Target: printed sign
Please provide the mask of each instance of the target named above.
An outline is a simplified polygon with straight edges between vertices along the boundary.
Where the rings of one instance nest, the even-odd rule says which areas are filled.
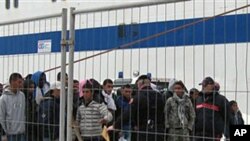
[[[233,125],[231,126],[230,127],[230,140],[233,141],[248,141],[250,137],[250,125]]]
[[[40,53],[50,53],[51,51],[52,45],[52,41],[50,40],[39,40],[38,43],[38,47],[37,52]]]

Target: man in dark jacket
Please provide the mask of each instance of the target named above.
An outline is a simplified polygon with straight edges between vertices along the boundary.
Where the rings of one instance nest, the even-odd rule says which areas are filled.
[[[121,129],[121,123],[123,123],[127,122],[131,119],[135,125],[134,124],[135,133],[132,134],[132,139],[130,140],[143,141],[159,141],[164,140],[164,113],[163,115],[164,109],[164,105],[165,105],[164,101],[163,96],[152,89],[150,85],[151,84],[150,80],[147,75],[143,75],[138,78],[137,82],[138,88],[138,92],[136,96],[134,98],[132,103],[131,104],[131,111],[128,111],[124,112],[122,116],[116,120],[115,125],[114,123],[114,128]]]
[[[200,136],[196,138],[196,141],[215,141],[220,140],[224,131],[229,123],[230,116],[229,109],[229,103],[227,99],[223,96],[218,93],[218,91],[215,91],[214,86],[215,82],[214,81],[211,77],[207,77],[199,84],[202,85],[202,91],[201,91],[199,96],[196,101],[196,122],[195,126],[196,136]]]
[[[230,124],[233,125],[244,125],[244,121],[242,117],[242,115],[239,109],[238,105],[236,101],[232,100],[229,104],[230,104],[231,114]]]
[[[26,119],[27,124],[26,125],[26,140],[29,141],[37,141],[39,140],[37,134],[38,136],[39,131],[38,130],[38,126],[36,125],[37,119],[37,106],[36,102],[33,98],[33,94],[35,86],[34,82],[33,81],[28,79],[24,81],[23,90],[22,90],[25,96],[26,103],[25,107]]]
[[[60,89],[61,85],[60,82],[55,82],[57,83],[52,84],[49,91],[41,102],[39,106],[39,113],[38,120],[41,125],[40,126],[40,136],[41,136],[43,141],[51,141],[58,140],[59,136],[59,120],[60,114],[59,116],[60,106]]]

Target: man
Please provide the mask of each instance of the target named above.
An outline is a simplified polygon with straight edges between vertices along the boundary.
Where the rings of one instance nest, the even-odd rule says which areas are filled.
[[[132,88],[129,84],[125,84],[127,85],[122,86],[121,91],[121,95],[117,100],[117,109],[116,113],[117,117],[121,116],[125,111],[130,111],[131,113],[130,105],[132,101]],[[125,123],[121,123],[123,124],[122,126],[122,130],[123,130],[122,134],[127,141],[131,141],[130,140],[131,133],[128,132],[131,130],[131,121],[129,121]]]
[[[131,112],[129,111],[124,112],[121,117],[117,119],[114,125],[114,128],[121,129],[121,123],[123,123],[127,122],[131,119],[134,123],[134,128],[137,132],[132,134],[131,140],[144,141],[157,141],[164,140],[164,114],[163,116],[164,108],[164,101],[163,96],[152,89],[150,80],[147,75],[143,75],[138,78],[137,82],[138,92],[136,96],[135,96],[131,105]],[[108,130],[112,130],[112,125]]]
[[[57,75],[57,81],[59,81],[60,83],[61,79],[61,73],[60,71]],[[68,74],[66,72],[65,77],[65,82],[69,81],[68,80]]]
[[[236,101],[232,100],[231,102],[230,100],[229,106],[230,104],[231,117],[230,124],[233,125],[244,125],[244,121],[242,117],[242,115],[239,109],[238,105]]]
[[[35,84],[35,88],[36,87],[33,94],[33,98],[35,99],[37,104],[39,105],[41,101],[42,100],[44,95],[48,92],[49,88],[49,83],[47,82],[45,73],[40,71],[35,72],[32,76],[31,79]]]
[[[193,89],[190,89],[189,94],[189,96],[194,107],[196,106],[196,100],[199,96],[199,90],[195,88],[191,88]]]
[[[24,93],[26,102],[25,109],[26,113],[26,123],[27,121],[26,128],[26,141],[38,141],[38,136],[39,132],[38,127],[36,124],[33,123],[37,123],[37,105],[33,97],[33,93],[34,91],[35,85],[33,81],[29,79],[28,79],[24,81],[22,91]]]
[[[196,136],[200,136],[195,139],[198,141],[215,141],[220,140],[221,137],[224,132],[224,129],[226,129],[229,123],[230,116],[229,109],[229,104],[227,99],[223,96],[218,93],[219,92],[215,90],[215,84],[214,80],[210,77],[207,77],[199,84],[202,85],[202,91],[200,92],[200,96],[197,98],[196,103],[196,122],[195,126]]]
[[[168,139],[170,141],[189,141],[189,132],[192,131],[194,123],[195,117],[195,113],[193,105],[187,94],[186,92],[185,94],[185,87],[182,81],[178,81],[173,85],[173,89],[174,95],[168,99],[166,103],[164,112],[165,114],[165,128],[168,129],[169,136]]]
[[[101,136],[102,130],[102,125],[111,121],[113,117],[112,118],[112,114],[108,111],[107,106],[103,103],[101,104],[93,100],[94,88],[93,84],[91,81],[87,80],[85,84],[82,86],[83,100],[84,98],[83,103],[78,109],[76,118],[78,126],[80,130],[81,136],[84,141],[99,141],[103,138]]]
[[[79,92],[79,81],[77,80],[73,80],[73,116],[75,120],[76,117],[77,109],[80,105]]]
[[[0,83],[0,97],[2,95],[3,89],[3,85],[4,84]]]
[[[61,84],[60,82],[56,82],[52,84],[49,91],[44,97],[39,106],[38,115],[38,120],[41,125],[40,126],[40,137],[42,137],[42,141],[54,141],[59,139],[59,120],[60,114],[59,116],[60,106],[60,92]]]
[[[110,111],[112,112],[116,111],[116,106],[115,102],[116,100],[116,96],[112,93],[113,91],[113,81],[109,79],[105,79],[107,80],[104,80],[103,85],[103,89],[102,94],[104,102],[107,106]]]
[[[25,98],[24,94],[19,90],[22,88],[23,84],[23,80],[22,76],[18,73],[12,73],[10,76],[9,81],[10,85],[9,88],[4,91],[3,94],[0,99],[0,120],[4,133],[2,134],[6,135],[2,137],[2,141],[25,141]]]

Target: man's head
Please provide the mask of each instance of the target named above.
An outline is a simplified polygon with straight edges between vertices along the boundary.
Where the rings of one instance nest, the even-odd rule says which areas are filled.
[[[184,95],[185,91],[185,86],[183,82],[181,81],[176,81],[173,86],[173,90],[176,95],[180,97],[182,97]]]
[[[236,101],[233,100],[229,102],[230,107],[231,111],[235,113],[239,110],[238,105]]]
[[[93,85],[91,81],[87,80],[85,84],[84,86],[83,84],[82,91],[83,97],[85,102],[87,102],[87,103],[93,100]]]
[[[57,75],[57,81],[61,81],[61,73],[60,71]],[[68,75],[69,74],[65,73],[65,80],[66,84],[68,80]]]
[[[144,87],[152,85],[151,84],[150,78],[146,75],[142,75],[137,79],[136,83],[139,90],[143,88]]]
[[[21,75],[22,74],[16,73],[12,73],[10,76],[9,80],[10,86],[10,87],[13,91],[14,92],[18,91],[19,90],[23,87],[23,79]]]
[[[217,82],[216,81],[214,87],[215,91],[218,91],[216,92],[220,91],[220,84]]]
[[[79,92],[79,81],[78,80],[74,80],[73,83],[73,88],[74,94],[78,94]]]
[[[198,98],[197,97],[199,96],[199,90],[195,88],[193,88],[189,91],[190,97],[191,98],[194,100]]]
[[[104,79],[103,85],[103,89],[107,94],[111,94],[113,89],[113,81],[110,79],[106,79],[105,81]]]
[[[202,91],[205,93],[209,93],[207,94],[213,93],[215,86],[214,88],[215,84],[215,82],[211,77],[207,77],[198,85],[202,85]]]
[[[42,73],[40,76],[39,81],[39,85],[38,83],[39,88],[43,88],[46,82],[46,77],[45,73]]]
[[[51,95],[52,95],[56,98],[60,98],[60,94],[61,84],[60,82],[55,82],[51,84],[50,89]]]
[[[30,79],[28,79],[24,81],[23,86],[23,91],[25,94],[32,95],[35,89],[35,83]]]
[[[122,91],[121,89],[122,97],[123,95],[126,99],[130,100],[131,98],[132,92],[132,88],[129,84],[125,84],[127,85],[122,86]]]
[[[4,84],[0,83],[0,97],[3,91],[3,85]]]

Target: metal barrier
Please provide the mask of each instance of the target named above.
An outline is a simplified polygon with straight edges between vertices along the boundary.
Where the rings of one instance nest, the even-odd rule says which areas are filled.
[[[72,115],[73,95],[73,79],[81,80],[93,78],[100,82],[108,78],[114,79],[114,86],[117,85],[118,89],[123,85],[128,83],[134,85],[136,80],[140,74],[147,74],[155,84],[165,88],[160,90],[165,91],[172,79],[182,80],[187,88],[197,88],[199,83],[207,76],[210,76],[220,83],[221,87],[220,93],[225,96],[230,100],[236,100],[238,103],[246,123],[249,123],[249,82],[249,56],[248,44],[249,42],[249,2],[235,1],[235,3],[224,1],[225,2],[195,1],[170,0],[168,1],[153,1],[134,3],[91,9],[77,10],[70,8],[69,33],[67,31],[67,10],[63,9],[62,13],[39,17],[15,21],[0,23],[0,47],[1,51],[0,62],[4,67],[0,70],[1,77],[0,82],[8,82],[9,76],[12,72],[18,72],[24,75],[40,70],[45,72],[49,81],[56,82],[57,69],[61,69],[60,124],[60,141],[72,141],[72,127],[79,127],[72,124]],[[190,136],[167,133],[158,133],[152,132],[153,134],[199,138],[208,139],[212,138],[204,135],[200,136],[194,134]],[[68,66],[68,82],[66,85],[66,66]],[[151,131],[130,131],[148,134]],[[67,126],[65,123],[65,113],[67,113]],[[67,48],[69,49],[68,60],[67,59]],[[115,131],[125,131],[116,128]],[[66,95],[65,87],[68,87]],[[65,136],[65,126],[67,131]],[[57,53],[61,50],[61,54]]]
[[[60,51],[62,47],[62,54],[66,54],[66,47],[64,43],[66,39],[67,35],[67,9],[63,9],[61,13],[57,13],[49,15],[6,22],[0,23],[1,57],[0,55],[2,69],[0,69],[1,77],[0,82],[4,83],[4,91],[9,87],[11,87],[9,83],[9,76],[14,72],[18,72],[24,77],[29,74],[32,74],[37,71],[43,71],[50,68],[61,64],[62,68],[61,74],[62,85],[61,83],[60,121],[60,125],[54,124],[48,125],[55,127],[60,127],[60,131],[64,133],[65,129],[65,120],[64,116],[65,112],[65,101],[66,97],[65,90],[65,78],[66,56],[61,55],[61,60],[59,55],[51,52],[54,52],[54,50]],[[16,123],[20,123],[25,122],[26,128],[33,131],[26,131],[27,140],[39,140],[39,136],[40,132],[36,130],[35,126],[39,126],[39,130],[43,132],[41,126],[47,126],[47,124],[41,125],[38,120],[38,115],[36,117],[34,112],[31,117],[33,122],[29,121],[8,121],[8,119],[4,122]],[[56,82],[55,75],[56,77],[56,71],[46,73],[47,77],[47,80],[53,80],[49,82]],[[26,104],[30,104],[28,100],[30,96],[30,88],[29,87],[21,89],[26,92],[25,94]],[[32,109],[34,107],[31,105],[22,105],[28,108],[31,106],[33,107],[25,110],[31,110],[39,113],[39,111]],[[39,85],[40,81],[35,83],[35,90]],[[60,140],[65,140],[63,133]],[[35,133],[33,137],[33,134],[28,134],[28,132]],[[22,140],[19,137],[15,140]],[[43,91],[43,95],[45,95],[46,91]],[[33,127],[29,129],[28,126]],[[11,134],[7,132],[6,135]],[[32,79],[30,78],[24,78],[27,79]],[[34,93],[37,91],[36,89]],[[35,117],[37,119],[33,119]]]
[[[115,7],[117,6],[75,11],[75,26],[76,30],[75,43],[75,47],[78,52],[75,55],[74,67],[79,73],[79,78],[93,78],[101,82],[108,77],[128,83],[128,79],[132,78],[140,72],[142,74],[147,74],[156,80],[160,80],[167,85],[172,78],[181,80],[186,84],[187,88],[197,88],[199,83],[207,76],[211,76],[221,85],[220,93],[230,100],[237,100],[244,114],[243,116],[247,124],[249,122],[248,87],[249,87],[248,78],[249,70],[247,69],[249,60],[248,55],[248,26],[249,2],[238,2],[232,3],[224,1],[224,3],[206,1],[202,2],[194,1],[187,1],[183,2],[170,4],[161,4],[149,6]],[[210,139],[211,137],[204,135],[200,136],[194,134],[190,137],[197,138]],[[239,35],[239,23],[243,23],[242,28],[247,29]],[[232,31],[234,36],[228,37],[229,31]],[[239,42],[239,38],[243,39],[243,42]],[[229,127],[224,126],[224,131]],[[167,133],[164,135],[172,135]],[[240,64],[239,60],[243,61]]]

